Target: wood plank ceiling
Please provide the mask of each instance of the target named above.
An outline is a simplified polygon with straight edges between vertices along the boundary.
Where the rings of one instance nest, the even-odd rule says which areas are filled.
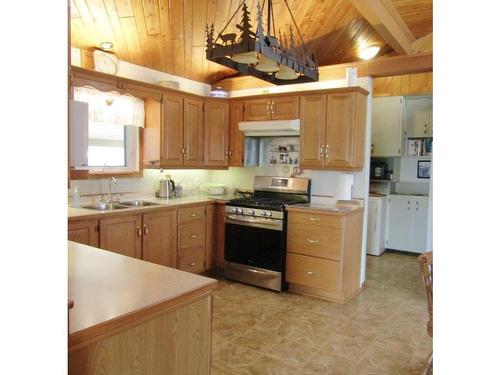
[[[71,45],[88,50],[99,46],[102,41],[111,41],[114,45],[113,51],[122,60],[179,76],[212,84],[224,78],[234,76],[237,72],[206,60],[204,49],[204,25],[214,23],[216,32],[221,31],[242,0],[70,0]],[[289,0],[290,7],[301,32],[310,49],[315,52],[320,66],[358,61],[357,50],[364,45],[376,44],[382,47],[379,56],[393,51],[351,4],[348,0]],[[391,0],[416,38],[432,32],[432,0]],[[288,30],[292,22],[283,0],[272,0],[276,23],[275,32]],[[251,12],[252,25],[256,25],[257,2],[263,0],[246,0]],[[240,20],[240,13],[228,27],[226,32],[237,32],[236,25]]]

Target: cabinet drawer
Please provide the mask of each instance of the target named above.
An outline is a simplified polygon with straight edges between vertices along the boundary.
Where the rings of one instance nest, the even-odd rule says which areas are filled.
[[[192,221],[192,220],[203,219],[205,215],[205,206],[203,205],[199,205],[201,206],[196,206],[184,208],[180,208],[179,211],[179,224],[181,224]]]
[[[289,253],[287,253],[286,266],[286,281],[288,282],[315,288],[324,289],[332,292],[337,293],[339,289],[340,279],[340,263],[336,261]]]
[[[205,224],[204,220],[197,219],[199,220],[194,220],[186,224],[179,225],[179,232],[178,236],[179,240],[179,250],[183,250],[197,248],[205,248]]]
[[[305,224],[312,224],[316,226],[325,226],[342,229],[344,226],[344,222],[343,217],[323,214],[300,212],[288,212],[288,223]]]
[[[178,268],[181,270],[194,273],[200,273],[204,271],[205,267],[205,253],[204,249],[191,249],[193,250],[188,250],[181,252],[179,252],[178,257]]]
[[[325,230],[325,228],[309,224],[289,223],[287,231],[287,251],[298,254],[308,255],[335,260],[341,260],[342,238],[343,230],[336,228]]]

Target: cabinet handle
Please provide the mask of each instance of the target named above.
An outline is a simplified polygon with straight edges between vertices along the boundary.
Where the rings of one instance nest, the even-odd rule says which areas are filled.
[[[324,147],[322,144],[320,147],[320,156],[323,156],[324,154]]]
[[[232,156],[232,149],[229,149],[229,156]]]
[[[267,111],[267,114],[269,115],[271,114],[270,107],[271,103],[269,100],[266,107]]]
[[[325,157],[328,157],[329,155],[329,150],[330,146],[328,145],[326,145],[325,152]]]
[[[274,114],[275,112],[275,104],[272,100],[271,102],[271,114]]]
[[[427,134],[428,125],[426,124],[424,124],[424,134]]]
[[[192,213],[191,212],[190,217],[195,217],[198,215],[196,213]]]
[[[197,238],[197,235],[193,234],[189,237],[193,239]]]
[[[374,152],[374,144],[371,144],[371,154],[375,153]]]
[[[315,240],[311,239],[307,238],[309,239],[306,239],[308,243],[319,243],[319,240]]]
[[[307,218],[311,221],[318,221],[321,219],[313,217],[309,217]]]
[[[188,265],[190,266],[194,266],[198,263],[195,262],[193,262]]]
[[[186,145],[184,148],[184,154],[187,155],[188,153],[188,148]]]
[[[312,275],[310,276],[317,274],[317,272],[309,271],[306,272],[307,275]]]
[[[160,162],[160,160],[150,160],[149,163],[152,164],[156,164]]]
[[[410,210],[410,201],[406,202],[408,203],[407,208],[407,210]]]
[[[143,227],[143,231],[144,235],[148,235],[149,233],[149,229],[147,225],[145,224]]]
[[[137,226],[137,235],[138,237],[142,237],[142,231],[140,226]]]

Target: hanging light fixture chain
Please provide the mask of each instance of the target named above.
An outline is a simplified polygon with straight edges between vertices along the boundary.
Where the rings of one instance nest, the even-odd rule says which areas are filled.
[[[284,0],[284,2],[288,10],[296,29],[302,43],[308,55],[312,55],[311,54],[306,45],[303,39],[297,24],[294,18],[290,8],[288,4],[287,0]]]

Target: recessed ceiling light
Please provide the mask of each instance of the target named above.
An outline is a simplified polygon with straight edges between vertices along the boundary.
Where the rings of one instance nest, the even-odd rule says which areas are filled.
[[[361,49],[359,52],[359,57],[364,60],[367,60],[372,58],[375,57],[380,50],[380,47],[378,46],[372,45]]]
[[[100,44],[100,48],[103,50],[111,50],[113,47],[113,43],[111,42],[103,42]]]

